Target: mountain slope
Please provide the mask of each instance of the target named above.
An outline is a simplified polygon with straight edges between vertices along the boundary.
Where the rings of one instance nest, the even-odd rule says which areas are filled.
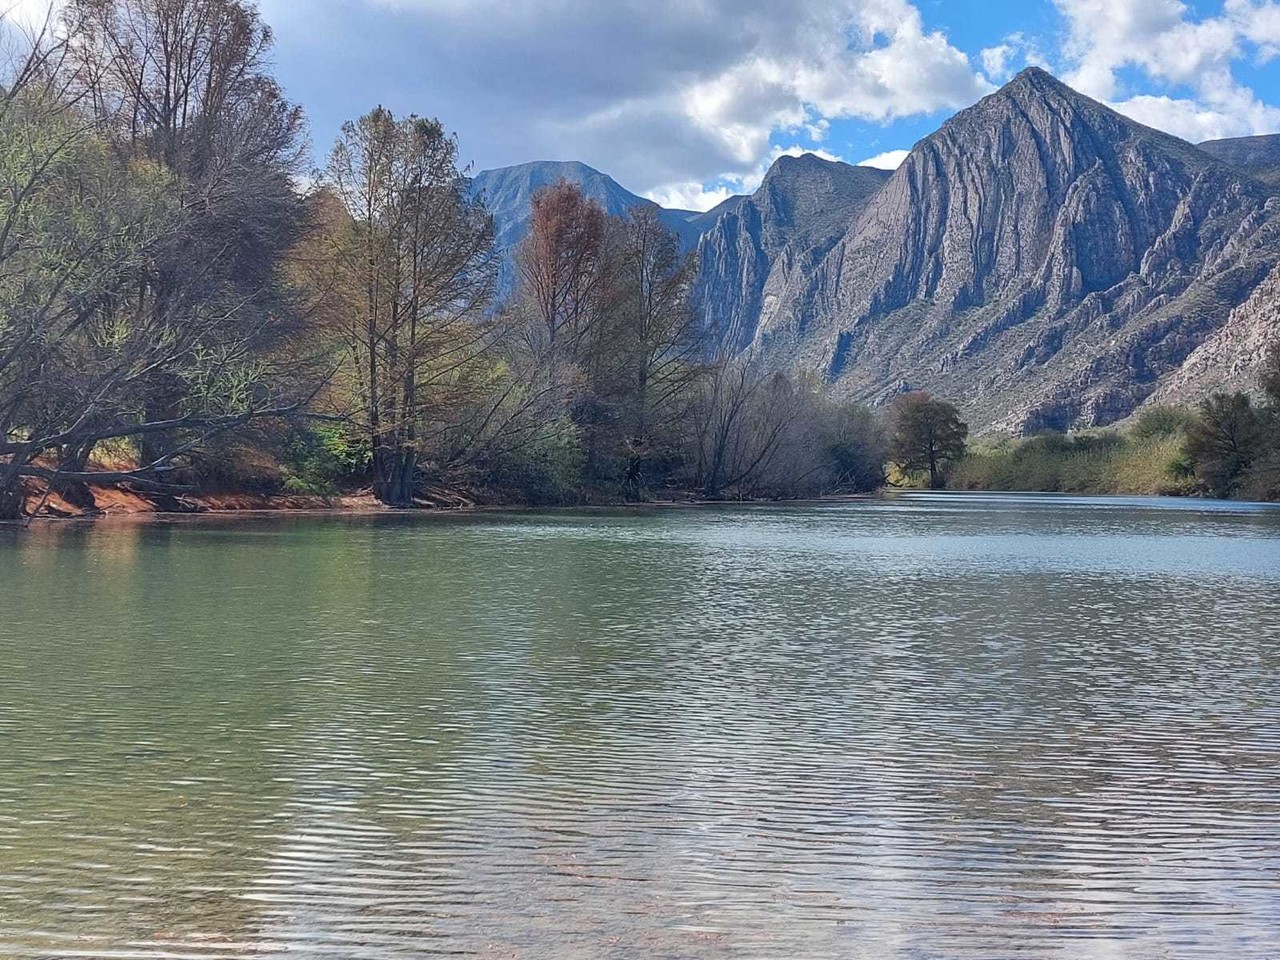
[[[1247,173],[1271,187],[1280,188],[1280,135],[1257,136],[1209,141],[1199,144],[1200,149],[1224,163]]]
[[[503,256],[499,277],[499,293],[504,296],[514,290],[515,280],[514,254],[520,243],[528,232],[533,195],[541,188],[553,185],[562,179],[579,185],[586,197],[598,201],[608,215],[622,216],[636,206],[659,208],[664,224],[681,238],[682,247],[687,250],[695,248],[702,231],[714,221],[714,216],[689,211],[667,210],[625,189],[609,176],[585,164],[574,161],[536,161],[523,164],[480,172],[472,179],[472,194],[482,199],[494,219],[496,243]],[[731,205],[731,200],[720,206]]]
[[[717,215],[698,243],[700,270],[694,305],[704,313],[705,321],[727,352],[737,352],[750,345],[761,322],[767,323],[773,306],[786,297],[792,281],[824,256],[846,229],[855,215],[891,176],[887,171],[824,160],[810,153],[799,157],[781,157],[774,163],[757,192],[728,209],[717,208]]]
[[[1110,423],[1129,414],[1248,297],[1277,261],[1274,218],[1261,185],[1183,141],[1139,125],[1032,68],[922,141],[825,255],[790,284],[785,300],[762,318],[753,346],[778,363],[800,363],[824,370],[841,394],[881,403],[905,388],[925,388],[957,400],[978,428],[1017,431]]]

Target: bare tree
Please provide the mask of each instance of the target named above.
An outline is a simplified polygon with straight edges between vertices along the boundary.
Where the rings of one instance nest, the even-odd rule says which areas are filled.
[[[719,363],[704,381],[692,411],[691,439],[696,466],[695,479],[707,498],[718,498],[727,490],[747,485],[771,466],[782,448],[788,429],[797,413],[790,384],[782,374],[759,372],[747,358]]]
[[[537,322],[535,331],[548,347],[564,346],[572,354],[598,319],[606,281],[606,214],[598,202],[587,199],[578,185],[562,180],[554,185],[537,191],[532,198],[530,229],[518,252],[518,278],[523,293]]]
[[[646,463],[663,443],[674,445],[675,425],[686,417],[692,398],[692,387],[704,371],[701,328],[688,300],[697,270],[696,255],[681,256],[677,237],[664,227],[655,207],[636,207],[619,225],[618,279],[614,308],[620,321],[619,329],[610,336],[622,358],[621,371],[627,465],[625,482],[632,490],[639,488]]]

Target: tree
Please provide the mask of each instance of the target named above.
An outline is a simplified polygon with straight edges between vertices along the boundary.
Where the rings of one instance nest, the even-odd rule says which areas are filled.
[[[1274,407],[1280,407],[1280,339],[1271,344],[1266,354],[1259,377],[1259,384],[1269,403]]]
[[[253,4],[242,0],[69,0],[64,11],[68,95],[85,106],[126,164],[145,158],[170,176],[183,216],[153,250],[149,268],[138,275],[136,297],[118,304],[123,324],[168,324],[193,353],[238,366],[237,376],[279,381],[287,375],[288,351],[281,348],[300,332],[280,264],[302,233],[305,209],[292,180],[300,171],[304,136],[302,110],[287,101],[268,69],[273,37]],[[175,420],[186,399],[186,377],[163,364],[147,380],[142,419],[149,422]],[[137,436],[143,463],[164,457],[190,437],[176,430],[147,430]]]
[[[1227,394],[1215,393],[1198,406],[1198,415],[1188,431],[1186,450],[1193,463],[1197,479],[1209,492],[1222,497],[1230,496],[1235,490],[1242,476],[1257,457],[1263,434],[1261,420],[1249,397],[1242,393]]]
[[[885,480],[885,465],[889,458],[888,444],[881,418],[875,412],[859,404],[828,401],[829,408],[824,425],[825,451],[830,463],[831,473],[828,484],[831,489],[852,492],[870,491],[882,486]]]
[[[345,230],[335,241],[335,262],[352,309],[342,334],[355,401],[348,413],[373,447],[374,493],[385,504],[404,507],[412,503],[422,462],[434,441],[450,430],[467,401],[473,377],[484,374],[477,362],[493,343],[493,330],[482,316],[493,295],[497,269],[491,218],[469,194],[468,183],[457,166],[457,146],[438,121],[411,116],[399,121],[381,106],[359,120],[346,124],[330,157],[323,179],[350,215]]]
[[[598,202],[586,198],[578,185],[563,180],[537,191],[532,198],[530,228],[517,254],[517,274],[524,298],[536,321],[532,332],[545,348],[565,347],[573,357],[600,315],[606,280],[606,214]]]
[[[708,499],[719,498],[727,489],[748,487],[772,466],[782,449],[789,428],[800,412],[791,383],[783,374],[760,371],[746,358],[719,363],[703,378],[690,415],[692,459],[695,465],[695,481]]]
[[[627,461],[625,484],[634,491],[640,486],[645,465],[681,418],[687,413],[693,384],[703,371],[701,329],[688,301],[697,270],[696,255],[681,256],[678,238],[663,225],[655,207],[636,207],[619,223],[619,273],[615,306],[620,323],[615,344],[622,355],[620,392],[625,409],[623,416]]]
[[[891,460],[905,473],[928,471],[930,489],[940,489],[944,486],[946,465],[962,458],[965,452],[969,428],[960,418],[958,410],[951,404],[934,399],[924,392],[913,392],[898,396],[890,407],[890,417],[892,425]]]

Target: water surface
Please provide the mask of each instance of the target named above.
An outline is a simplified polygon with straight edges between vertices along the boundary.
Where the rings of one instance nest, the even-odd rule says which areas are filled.
[[[1280,510],[1170,501],[921,496],[846,505],[440,518],[266,518],[170,523],[49,524],[0,536],[0,958],[196,958],[791,958],[1257,958],[1280,957]]]

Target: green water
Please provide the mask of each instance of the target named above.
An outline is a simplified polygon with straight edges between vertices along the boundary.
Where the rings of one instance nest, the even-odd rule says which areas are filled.
[[[1280,957],[1280,510],[1167,501],[922,496],[884,502],[802,507],[436,518],[303,518],[49,525],[0,532],[0,957],[9,958],[635,958],[1257,958]]]

